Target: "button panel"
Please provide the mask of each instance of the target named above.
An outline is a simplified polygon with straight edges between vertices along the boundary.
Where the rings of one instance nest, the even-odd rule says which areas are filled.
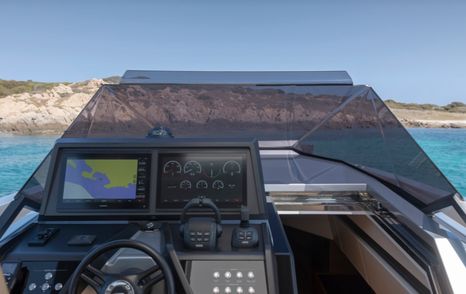
[[[25,262],[21,265],[28,269],[29,274],[22,293],[52,294],[56,294],[60,292],[76,266],[77,266],[78,262]]]
[[[39,231],[33,239],[29,240],[28,245],[31,246],[43,246],[58,233],[59,229],[51,227],[49,228],[44,229],[46,230]]]
[[[255,227],[248,227],[246,228],[238,227],[233,231],[232,240],[232,246],[235,248],[252,248],[258,246],[259,237],[258,232]]]
[[[189,237],[191,242],[195,248],[207,248],[211,240],[210,236],[211,234],[211,232],[207,231],[190,231],[189,233]]]
[[[267,293],[267,288],[265,274],[265,269],[263,261],[193,261],[190,276],[191,285],[193,289],[194,293],[232,294],[246,294]]]

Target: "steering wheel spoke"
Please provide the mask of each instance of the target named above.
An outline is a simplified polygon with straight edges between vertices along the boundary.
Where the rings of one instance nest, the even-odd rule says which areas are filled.
[[[104,285],[104,281],[97,277],[97,280],[95,277],[93,278],[88,275],[88,274],[83,272],[83,273],[80,274],[80,278],[84,281],[96,291],[97,293],[101,293],[102,289]]]
[[[162,271],[158,265],[155,265],[137,275],[137,285],[143,289],[145,290],[153,286],[165,278]]]
[[[102,270],[96,268],[90,264],[86,266],[86,270],[93,274],[93,275],[97,277],[101,280],[104,281],[105,273],[101,271]]]

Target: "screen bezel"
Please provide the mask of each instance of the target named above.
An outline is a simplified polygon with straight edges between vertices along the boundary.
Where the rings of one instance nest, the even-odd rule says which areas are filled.
[[[151,153],[145,152],[137,153],[133,152],[129,153],[120,152],[116,153],[101,153],[95,152],[91,153],[77,152],[65,152],[61,154],[59,162],[59,173],[57,179],[58,179],[57,208],[59,212],[87,210],[94,210],[98,209],[99,211],[112,210],[124,210],[129,209],[141,211],[149,210],[150,202],[150,195],[152,161],[152,157]],[[144,199],[141,203],[134,200],[120,201],[118,199],[112,200],[73,202],[67,202],[63,200],[64,192],[64,188],[66,172],[66,164],[68,159],[120,159],[133,159],[137,160],[142,157],[147,158],[146,177]]]
[[[157,158],[157,188],[156,206],[157,210],[178,210],[183,208],[186,203],[181,202],[177,203],[163,203],[164,196],[162,192],[161,178],[163,173],[162,166],[162,161],[164,157],[216,157],[220,159],[224,158],[227,161],[229,156],[241,157],[242,160],[241,167],[243,171],[242,176],[243,185],[242,186],[242,195],[240,203],[233,203],[229,204],[225,203],[219,203],[213,202],[221,209],[231,209],[236,210],[240,209],[241,205],[247,205],[247,200],[248,182],[247,178],[248,170],[247,166],[248,156],[248,152],[241,150],[228,149],[222,150],[210,150],[206,149],[198,150],[189,149],[187,150],[181,150],[159,151]]]

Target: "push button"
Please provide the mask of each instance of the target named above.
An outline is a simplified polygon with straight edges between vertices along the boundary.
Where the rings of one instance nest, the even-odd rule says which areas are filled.
[[[37,287],[38,286],[34,283],[30,283],[32,284],[29,284],[28,289],[30,291],[34,291]]]
[[[56,286],[53,288],[57,291],[59,291],[63,288],[63,284],[62,283],[58,283],[54,285]]]
[[[41,290],[45,292],[46,291],[49,289],[50,289],[50,284],[46,283],[44,283],[43,285],[42,283]]]

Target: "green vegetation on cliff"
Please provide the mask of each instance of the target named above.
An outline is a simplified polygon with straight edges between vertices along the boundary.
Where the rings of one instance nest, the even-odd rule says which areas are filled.
[[[452,102],[447,105],[443,106],[439,106],[434,104],[427,104],[405,103],[399,102],[389,99],[384,101],[388,107],[395,109],[399,109],[420,110],[430,110],[443,111],[461,113],[466,113],[466,104],[461,102]]]
[[[59,85],[59,83],[55,83],[37,82],[29,80],[28,81],[0,80],[0,98],[8,96],[8,95],[24,93],[35,93],[44,91],[52,88]]]
[[[59,83],[57,82],[50,83],[46,82],[38,82],[29,80],[27,81],[5,80],[0,79],[0,98],[15,94],[30,93],[30,94],[43,92],[61,84],[68,85],[72,83],[64,82]],[[111,76],[103,79],[104,83],[116,84],[120,82],[120,76]],[[84,84],[88,81],[86,81],[80,83],[83,84]],[[76,84],[79,85],[79,83]]]

